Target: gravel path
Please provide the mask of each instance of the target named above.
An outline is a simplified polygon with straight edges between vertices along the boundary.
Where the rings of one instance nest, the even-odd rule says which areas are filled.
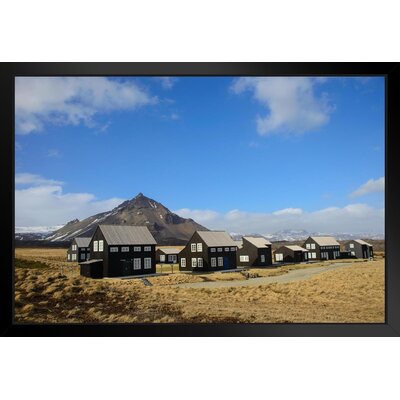
[[[188,283],[179,284],[174,286],[186,288],[214,288],[227,287],[250,286],[255,286],[276,283],[285,283],[305,280],[313,276],[321,273],[339,268],[352,266],[354,264],[345,262],[343,263],[337,263],[316,267],[312,267],[290,271],[281,275],[268,277],[252,278],[247,280],[225,281],[206,282]]]

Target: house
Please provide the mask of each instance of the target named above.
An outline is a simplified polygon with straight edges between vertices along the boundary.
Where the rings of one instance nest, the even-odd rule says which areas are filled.
[[[300,246],[296,245],[285,245],[280,247],[275,251],[274,256],[276,262],[304,262],[308,261],[308,250]]]
[[[96,229],[90,241],[90,261],[80,263],[81,269],[81,275],[87,276],[100,275],[103,277],[110,277],[151,274],[156,272],[155,253],[156,241],[146,226],[108,225],[99,225]]]
[[[179,261],[179,269],[182,271],[211,271],[235,269],[237,265],[236,258],[237,248],[237,244],[230,236],[227,232],[221,231],[196,231],[188,242],[184,249],[180,252],[178,257]]]
[[[156,250],[156,261],[157,263],[176,264],[178,261],[178,255],[180,251],[180,249],[174,248],[160,248]]]
[[[335,238],[328,236],[310,236],[304,243],[303,247],[308,251],[308,259],[313,260],[317,259],[320,260],[324,260],[335,259],[340,258],[340,245]]]
[[[269,241],[262,237],[258,237],[244,236],[241,241],[241,245],[238,246],[237,257],[237,265],[247,267],[261,267],[268,266],[272,265],[272,251],[271,249],[272,245]]]
[[[72,242],[70,246],[67,251],[67,262],[76,262],[85,261],[89,260],[90,250],[89,246],[91,238],[89,237],[76,237]]]
[[[374,254],[373,253],[373,246],[370,244],[364,241],[364,240],[359,239],[357,240],[351,240],[345,244],[345,250],[350,252],[350,253],[353,257],[360,258],[372,258]]]

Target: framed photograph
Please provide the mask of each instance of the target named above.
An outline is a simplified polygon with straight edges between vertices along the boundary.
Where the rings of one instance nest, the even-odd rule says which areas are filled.
[[[400,170],[397,164],[400,96],[400,66],[396,63],[6,63],[1,65],[2,145],[1,167],[3,178],[3,264],[1,270],[1,318],[4,336],[397,336],[400,332],[399,194]]]

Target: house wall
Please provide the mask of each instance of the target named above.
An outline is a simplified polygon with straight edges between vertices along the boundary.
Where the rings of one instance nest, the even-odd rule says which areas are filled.
[[[169,261],[169,257],[171,254],[165,254],[161,249],[157,249],[159,250],[156,250],[156,262],[159,263],[172,264],[173,262],[174,261]],[[175,255],[176,259],[176,263],[178,263],[178,254],[180,253],[172,254],[172,255]],[[165,261],[161,261],[160,256],[163,255],[165,256]]]
[[[346,251],[354,251],[355,253],[355,257],[358,258],[366,258],[373,257],[373,247],[371,246],[363,245],[357,242],[353,241],[349,241],[345,246]],[[354,244],[354,248],[350,248],[350,244]]]
[[[305,256],[306,253],[302,251],[295,251],[291,249],[284,246],[281,247],[275,251],[275,254],[280,253],[283,255],[283,260],[277,262],[301,262],[308,261],[308,257]]]
[[[71,244],[67,251],[67,262],[79,262],[89,260],[88,255],[90,255],[90,249],[85,247],[78,247],[76,242],[74,238]],[[73,244],[77,246],[77,250],[72,250],[72,249]],[[72,259],[72,255],[73,255],[77,256],[75,260]],[[83,255],[84,253],[85,257],[83,260],[81,257],[82,253]],[[69,254],[69,258],[68,260],[68,256]]]
[[[304,247],[310,253],[310,252],[314,252],[316,253],[316,257],[315,259],[310,257],[310,254],[309,257],[308,257],[311,261],[316,259],[321,260],[321,252],[328,253],[328,259],[332,260],[340,257],[341,256],[336,254],[339,252],[340,254],[340,245],[319,246],[315,241],[315,240],[310,237],[303,243],[305,244],[301,247]],[[315,244],[315,249],[307,249],[307,243],[311,244]]]
[[[272,265],[272,253],[271,246],[267,246],[264,248],[258,248],[244,238],[243,239],[243,244],[242,248],[238,249],[237,254],[237,265],[245,267],[266,266]],[[240,261],[240,256],[249,256],[249,261]],[[261,255],[265,255],[265,262],[261,262]]]

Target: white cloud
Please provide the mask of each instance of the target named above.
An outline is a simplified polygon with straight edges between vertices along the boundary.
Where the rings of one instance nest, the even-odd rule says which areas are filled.
[[[153,104],[158,101],[156,97],[151,97],[147,92],[131,81],[118,81],[103,77],[18,77],[15,81],[15,97],[16,131],[20,134],[28,134],[32,132],[42,130],[45,124],[49,123],[59,125],[77,125],[82,123],[92,127],[96,125],[94,118],[96,114],[118,110],[131,110],[149,104]]]
[[[49,149],[47,153],[47,156],[51,158],[58,157],[60,155],[59,150],[55,149]]]
[[[371,233],[384,233],[384,210],[371,207],[364,204],[351,204],[344,207],[331,207],[311,212],[305,211],[299,208],[290,208],[269,213],[254,213],[237,210],[232,210],[225,213],[220,213],[210,210],[197,210],[183,209],[175,211],[178,215],[193,219],[211,229],[219,229],[247,234],[254,233],[259,233],[264,234],[277,232],[285,229],[296,230],[305,230],[311,232]]]
[[[157,78],[161,83],[162,87],[167,90],[172,88],[178,80],[178,78],[172,77],[157,77]]]
[[[27,173],[17,173],[15,176],[15,184],[18,185],[61,185],[64,183],[61,181],[43,178],[39,175]]]
[[[94,214],[110,210],[121,203],[126,199],[116,198],[112,198],[104,200],[98,200],[93,194],[87,193],[63,193],[62,182],[43,178],[37,175],[29,174],[18,174],[17,184],[29,184],[30,186],[26,188],[17,188],[15,191],[15,226],[29,227],[61,225],[75,218],[82,219],[90,216]]]
[[[385,188],[385,179],[386,178],[382,177],[376,180],[372,179],[368,180],[367,182],[362,185],[357,189],[350,194],[350,197],[354,198],[356,197],[360,197],[370,193],[380,192],[384,192]]]
[[[267,116],[257,116],[257,130],[260,135],[268,135],[280,133],[291,134],[301,134],[305,132],[315,130],[328,123],[333,107],[330,103],[326,94],[318,97],[315,92],[315,87],[325,81],[325,79],[306,77],[243,77],[235,80],[232,85],[231,88],[234,93],[238,94],[248,91],[252,92],[254,98],[267,108]]]

